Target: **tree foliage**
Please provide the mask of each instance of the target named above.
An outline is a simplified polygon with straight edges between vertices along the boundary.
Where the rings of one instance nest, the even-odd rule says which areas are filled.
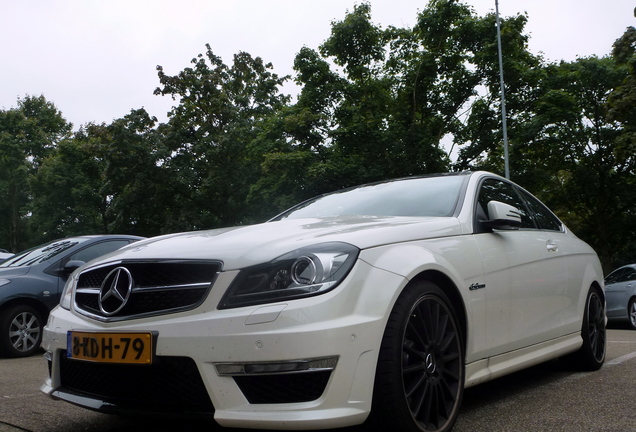
[[[28,96],[23,99],[18,99],[17,108],[0,111],[0,241],[12,250],[19,250],[29,243],[26,219],[30,214],[29,204],[31,197],[29,191],[29,180],[38,170],[46,158],[56,150],[56,144],[70,133],[72,125],[65,120],[55,106],[42,96]]]
[[[199,229],[211,226],[223,226],[242,222],[242,218],[249,218],[245,204],[251,185],[257,182],[262,155],[255,147],[266,130],[266,126],[270,117],[287,105],[289,97],[278,93],[286,77],[281,78],[271,72],[272,66],[243,52],[235,55],[232,66],[226,66],[207,44],[207,52],[192,60],[193,67],[187,68],[175,76],[166,76],[162,67],[158,67],[161,86],[154,94],[169,95],[180,101],[171,113],[170,120],[162,132],[164,143],[170,152],[162,162],[163,167],[174,175],[169,191],[174,198],[176,229],[183,224],[189,224],[189,229]]]
[[[617,66],[615,60],[609,57],[601,58],[592,57],[547,67],[540,92],[533,102],[531,111],[534,115],[520,128],[524,142],[516,144],[517,150],[516,154],[525,156],[519,170],[526,179],[526,183],[537,185],[548,204],[559,214],[569,227],[593,245],[609,270],[625,246],[623,239],[634,235],[633,222],[629,223],[629,210],[634,208],[633,177],[634,173],[633,154],[627,160],[620,151],[621,127],[608,117],[608,100],[613,91],[624,80],[624,69]]]
[[[362,3],[331,24],[331,34],[318,48],[302,47],[294,58],[294,80],[299,90],[295,99],[281,92],[289,77],[279,77],[263,59],[239,51],[228,65],[209,46],[181,71],[171,76],[159,65],[157,95],[175,100],[167,122],[162,124],[142,108],[108,124],[87,124],[74,131],[54,105],[41,96],[20,99],[17,108],[0,111],[0,246],[16,251],[49,239],[82,233],[131,233],[148,236],[263,221],[299,201],[324,192],[364,182],[450,170],[483,169],[503,173],[501,106],[495,15],[478,16],[470,6],[455,0],[430,0],[412,28],[382,27],[373,23],[371,4]],[[634,259],[636,119],[636,29],[630,28],[614,43],[611,55],[551,63],[529,52],[524,29],[529,17],[518,15],[501,19],[501,29],[512,178],[540,197],[580,236],[595,246],[607,270]]]

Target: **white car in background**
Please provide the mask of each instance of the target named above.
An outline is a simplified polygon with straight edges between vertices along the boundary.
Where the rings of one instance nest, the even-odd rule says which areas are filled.
[[[66,287],[60,305],[52,312],[43,338],[51,373],[41,389],[51,397],[103,412],[209,413],[221,426],[266,429],[322,429],[360,424],[370,418],[384,430],[449,431],[454,425],[465,388],[560,356],[566,364],[586,370],[598,370],[605,360],[605,302],[601,267],[594,251],[565,227],[545,206],[523,189],[500,177],[484,171],[393,180],[344,190],[311,199],[262,224],[170,235],[138,242],[76,270]]]

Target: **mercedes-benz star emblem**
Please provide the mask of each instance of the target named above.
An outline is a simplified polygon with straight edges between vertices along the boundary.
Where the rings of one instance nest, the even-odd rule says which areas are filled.
[[[121,267],[117,267],[109,273],[101,284],[98,302],[101,312],[107,316],[111,316],[122,310],[129,298],[132,290],[133,283],[133,279],[128,269]]]

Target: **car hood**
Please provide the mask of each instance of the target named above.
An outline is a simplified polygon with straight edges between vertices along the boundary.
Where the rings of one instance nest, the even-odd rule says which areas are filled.
[[[266,262],[299,248],[316,244],[336,241],[349,243],[362,249],[393,243],[422,239],[460,235],[462,230],[457,219],[448,217],[440,218],[429,217],[423,218],[350,216],[333,218],[295,219],[271,222],[254,225],[175,234],[143,240],[119,250],[98,261],[154,259],[200,259],[219,260],[224,263],[224,270],[232,270]]]
[[[22,276],[28,273],[31,267],[27,266],[24,266],[20,267],[6,267],[0,268],[0,278],[9,278],[13,277]]]

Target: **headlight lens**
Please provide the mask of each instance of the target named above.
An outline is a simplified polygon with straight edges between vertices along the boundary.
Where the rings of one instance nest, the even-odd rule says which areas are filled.
[[[66,283],[62,292],[60,302],[60,306],[65,309],[70,310],[72,297],[73,289],[77,281],[77,277],[74,271],[69,277]]]
[[[10,283],[12,281],[9,279],[0,279],[0,286],[2,286]]]
[[[359,249],[347,243],[334,242],[321,244],[300,249],[284,255],[268,263],[247,268],[241,271],[231,285],[221,301],[219,308],[224,309],[300,298],[324,293],[336,287],[347,275],[353,266],[359,253]]]

